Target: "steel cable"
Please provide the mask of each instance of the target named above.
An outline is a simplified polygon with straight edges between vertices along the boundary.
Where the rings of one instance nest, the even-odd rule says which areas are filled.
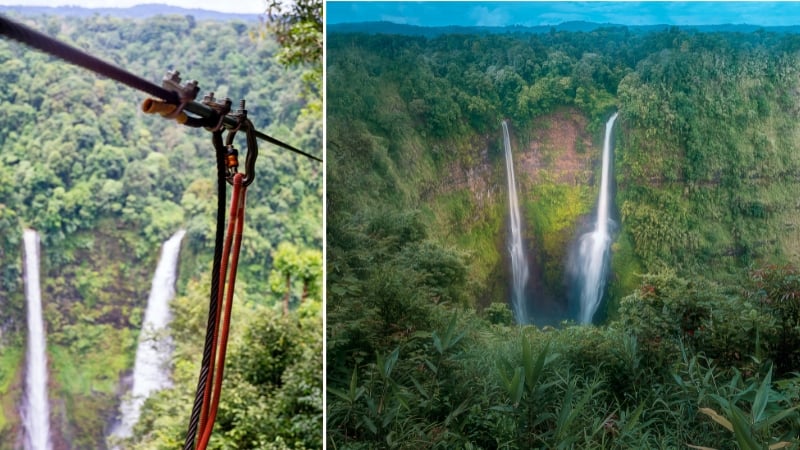
[[[184,445],[184,450],[192,450],[196,439],[206,387],[208,380],[212,358],[211,354],[216,345],[215,339],[216,329],[218,325],[218,301],[220,289],[220,269],[223,252],[225,221],[226,183],[227,170],[226,161],[226,153],[222,138],[222,129],[212,133],[212,141],[214,145],[216,157],[218,191],[217,196],[217,206],[215,244],[212,268],[208,318],[206,334],[199,378],[188,429]]]
[[[181,103],[177,93],[166,89],[114,65],[109,63],[20,23],[11,20],[0,14],[0,34],[25,44],[73,64],[114,80],[163,100],[170,104],[177,105]],[[183,110],[203,118],[214,118],[219,116],[213,109],[202,103],[192,101],[185,104]],[[322,162],[322,159],[303,151],[261,132],[255,131],[256,137],[263,140],[311,159]],[[223,119],[224,126],[230,129],[235,127],[239,124],[236,119],[226,115]]]

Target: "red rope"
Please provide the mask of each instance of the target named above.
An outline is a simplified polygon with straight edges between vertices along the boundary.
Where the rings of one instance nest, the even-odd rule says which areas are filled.
[[[218,290],[215,324],[212,340],[212,344],[209,369],[209,379],[205,386],[202,406],[200,418],[200,436],[205,428],[212,389],[211,388],[215,374],[216,351],[218,346],[219,330],[223,305],[225,276],[226,276],[232,238],[236,220],[237,205],[240,192],[241,182],[237,185],[234,180],[230,212],[226,236],[223,246],[221,263],[219,271],[219,277],[223,288]]]
[[[236,274],[243,233],[246,190],[242,183],[243,174],[237,173],[234,177],[229,221],[223,249],[223,256],[220,267],[220,280],[224,280],[228,275],[228,281],[224,288],[219,290],[217,314],[213,340],[214,344],[211,355],[211,360],[209,372],[209,379],[205,387],[202,410],[200,418],[199,438],[197,450],[205,450],[208,444],[217,413],[221,391],[230,325]],[[216,361],[216,374],[215,370],[215,355],[218,346],[219,351]],[[228,262],[230,258],[230,271],[228,271]],[[222,310],[224,305],[225,312],[222,317]]]

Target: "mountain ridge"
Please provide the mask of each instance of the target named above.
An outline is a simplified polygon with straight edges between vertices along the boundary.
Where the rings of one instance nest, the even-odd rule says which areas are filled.
[[[664,24],[650,25],[631,25],[582,21],[569,21],[554,25],[524,26],[520,25],[504,26],[463,26],[459,25],[445,26],[422,26],[407,24],[402,24],[386,21],[374,21],[370,22],[344,22],[327,25],[327,31],[333,33],[395,34],[431,37],[447,34],[493,34],[524,33],[543,34],[553,31],[560,32],[590,32],[603,28],[625,28],[634,32],[644,32],[663,31],[674,27],[683,30],[694,30],[700,32],[731,32],[752,33],[760,30],[779,33],[800,33],[800,26],[765,26],[746,24],[675,25]]]

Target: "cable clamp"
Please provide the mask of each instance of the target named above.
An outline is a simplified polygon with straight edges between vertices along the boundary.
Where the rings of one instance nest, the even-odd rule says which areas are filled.
[[[222,129],[223,127],[225,116],[230,112],[232,103],[229,97],[223,98],[221,103],[216,101],[214,97],[214,92],[209,92],[203,99],[202,103],[208,106],[218,114],[219,118],[217,124],[213,127],[206,127],[207,130],[213,133]]]
[[[162,80],[162,87],[168,90],[175,92],[178,96],[181,102],[175,110],[163,117],[172,119],[176,118],[182,113],[185,106],[195,100],[199,91],[198,81],[194,80],[189,81],[184,84],[181,84],[180,72],[176,70],[169,70]]]

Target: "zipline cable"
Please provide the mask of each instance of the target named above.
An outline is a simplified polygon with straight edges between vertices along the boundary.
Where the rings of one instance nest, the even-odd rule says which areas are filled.
[[[224,145],[221,138],[222,131],[216,128],[212,133],[212,141],[217,157],[218,183],[223,186],[226,181],[233,186],[228,227],[223,240],[221,233],[224,223],[221,212],[224,207],[225,192],[224,187],[219,188],[218,208],[217,215],[218,220],[213,268],[215,275],[216,284],[212,283],[207,328],[200,373],[193,408],[183,450],[206,450],[217,414],[221,393],[237,270],[243,235],[246,187],[255,179],[255,166],[258,150],[252,122],[247,119],[245,110],[241,109],[235,113],[239,126],[233,130],[229,130]],[[232,145],[236,132],[242,128],[246,134],[247,150],[245,165],[246,173],[239,173],[238,150]]]
[[[211,277],[211,284],[209,300],[209,308],[206,335],[197,390],[190,418],[189,425],[184,445],[184,450],[193,450],[204,401],[204,397],[216,345],[215,339],[216,331],[219,322],[218,303],[220,288],[220,269],[223,252],[225,217],[226,185],[227,168],[225,148],[222,141],[222,130],[215,130],[212,134],[212,142],[215,148],[218,187],[215,243]]]
[[[236,225],[237,214],[241,189],[241,174],[236,174],[239,180],[238,184],[234,182],[231,200],[230,215],[228,223],[228,229],[226,233],[223,246],[221,263],[219,267],[219,273],[218,277],[222,284],[222,289],[218,290],[216,299],[217,305],[215,315],[215,326],[213,331],[212,340],[214,344],[211,350],[210,360],[210,364],[208,372],[208,380],[203,388],[203,398],[199,426],[199,432],[201,436],[206,428],[210,410],[213,381],[216,377],[216,355],[220,340],[219,335],[223,309],[223,301],[225,293],[225,280],[228,268],[230,251],[233,239],[234,230]]]
[[[177,94],[152,83],[140,77],[71,46],[61,42],[27,26],[13,21],[0,14],[0,33],[6,36],[81,67],[115,80],[126,85],[164,100],[172,104],[180,103]]]
[[[228,281],[224,292],[219,291],[219,299],[223,300],[224,293],[224,317],[221,321],[221,333],[218,338],[219,352],[217,356],[216,371],[209,379],[205,389],[211,395],[213,380],[213,394],[210,398],[210,402],[207,406],[205,417],[201,417],[202,423],[200,429],[197,450],[206,450],[215,421],[220,400],[231,317],[236,274],[243,233],[246,187],[243,183],[243,174],[237,173],[233,180],[233,193],[231,203],[231,213],[228,234],[226,238],[228,244],[233,237],[233,247],[229,249],[229,256],[223,252],[223,264],[220,269],[220,279],[225,276],[226,259],[230,256],[230,268],[228,274]]]
[[[164,88],[138,76],[40,32],[10,19],[0,13],[0,34],[15,40],[76,65],[161,99],[172,105],[178,105],[182,103],[178,93]],[[188,101],[183,106],[183,110],[205,119],[216,119],[218,116],[216,111],[205,104],[193,101]],[[322,159],[305,152],[259,131],[255,131],[256,137],[288,150],[322,163]],[[222,122],[227,129],[232,129],[238,126],[238,121],[233,117],[225,115]]]

